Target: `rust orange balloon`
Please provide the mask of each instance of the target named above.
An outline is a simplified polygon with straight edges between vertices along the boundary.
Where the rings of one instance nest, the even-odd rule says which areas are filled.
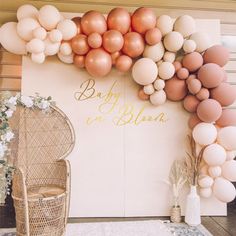
[[[131,24],[131,19],[130,15],[128,11],[122,8],[113,8],[108,15],[107,20],[108,29],[115,30],[116,30],[124,34],[128,32]]]
[[[138,97],[142,100],[149,100],[149,98],[150,96],[144,93],[143,89],[140,89],[138,93]]]
[[[97,33],[93,33],[89,35],[88,38],[88,43],[91,48],[97,48],[101,47],[102,43],[102,36],[99,34]]]
[[[94,10],[86,12],[82,17],[81,22],[81,24],[82,30],[84,34],[88,35],[95,32],[101,34],[103,34],[107,29],[107,25],[105,17],[99,12],[97,11],[92,11]]]
[[[130,32],[124,35],[124,45],[122,49],[122,52],[127,55],[131,57],[132,58],[138,57],[139,56],[143,53],[145,44],[144,45],[144,40],[142,36],[139,33],[135,32]]]
[[[85,57],[84,56],[76,55],[76,53],[73,59],[73,61],[74,65],[78,67],[79,68],[84,68],[85,66]]]
[[[100,48],[98,49],[94,49],[90,50],[85,59],[85,66],[89,74],[95,77],[102,77],[106,75],[110,72],[112,65],[112,60],[110,54],[108,53],[104,50]]]
[[[72,18],[72,21],[76,24],[77,28],[77,34],[81,34],[82,33],[81,24],[81,17],[76,17]]]
[[[137,33],[145,34],[147,30],[154,28],[156,25],[156,16],[153,10],[149,8],[141,7],[142,8],[138,8],[133,14],[131,18],[131,25],[134,31],[139,32]]]
[[[109,30],[103,34],[103,44],[102,44],[104,49],[110,53],[113,53],[122,49],[124,42],[123,36],[119,31],[115,30]]]
[[[112,64],[115,65],[117,58],[122,54],[120,53],[122,52],[118,51],[111,54],[112,61]]]
[[[73,52],[79,55],[85,55],[89,50],[90,49],[88,44],[87,41],[87,36],[82,34],[78,34],[78,35],[74,37],[71,41],[71,45]]]
[[[117,58],[116,62],[116,66],[117,70],[122,71],[120,72],[125,72],[129,71],[132,65],[132,60],[129,56],[123,55],[121,55],[121,56]]]

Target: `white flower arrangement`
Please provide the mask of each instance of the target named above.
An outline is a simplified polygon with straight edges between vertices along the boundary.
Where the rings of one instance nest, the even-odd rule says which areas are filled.
[[[9,162],[8,163],[9,144],[14,137],[14,134],[9,126],[8,120],[12,117],[16,109],[17,104],[25,107],[33,109],[39,109],[45,112],[50,112],[50,105],[55,105],[50,96],[46,98],[42,97],[38,94],[34,97],[27,96],[18,94],[13,97],[10,92],[5,92],[0,94],[0,204],[4,203],[6,195],[10,193],[9,186],[11,182],[13,168]]]

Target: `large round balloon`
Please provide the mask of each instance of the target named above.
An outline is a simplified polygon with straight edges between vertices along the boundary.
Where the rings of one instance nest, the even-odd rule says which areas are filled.
[[[230,181],[235,182],[236,180],[236,161],[234,160],[228,160],[230,161],[226,161],[222,166],[222,176]]]
[[[25,5],[21,5],[17,10],[17,17],[18,21],[24,18],[32,18],[37,19],[38,15],[38,11],[37,8],[30,4],[23,4]]]
[[[193,33],[190,37],[191,40],[195,41],[196,45],[196,51],[200,53],[204,52],[207,49],[211,46],[211,41],[208,34],[203,32],[197,32]]]
[[[73,21],[69,19],[65,19],[65,20],[60,21],[57,26],[57,28],[62,34],[62,39],[65,40],[69,40],[73,38],[73,37],[77,35],[78,31],[78,29],[76,25]]]
[[[210,166],[219,166],[223,164],[226,160],[226,152],[224,148],[221,145],[214,143],[206,147],[203,153],[203,158],[206,163]]]
[[[132,15],[131,19],[132,29],[137,32],[142,34],[146,33],[146,31],[155,27],[156,23],[156,16],[153,10],[149,8],[141,7],[142,8],[138,8]]]
[[[132,70],[132,74],[133,78],[138,84],[143,85],[147,85],[153,83],[156,79],[158,74],[158,70],[156,65],[151,59],[147,58],[142,58],[138,60],[137,60],[133,66]]]
[[[222,115],[220,117],[216,122],[217,125],[221,127],[230,126],[236,126],[236,110],[230,109],[225,109],[222,111]]]
[[[126,9],[122,8],[115,8],[111,10],[108,15],[107,20],[108,29],[112,30],[116,30],[123,34],[127,33],[129,31],[131,23],[131,18],[129,13]]]
[[[204,62],[205,63],[213,63],[217,64],[222,67],[227,64],[227,63],[229,60],[229,50],[221,45],[214,45],[206,50],[203,56]]]
[[[174,30],[180,32],[183,36],[185,38],[189,36],[195,32],[196,30],[196,26],[195,21],[191,16],[187,15],[184,15],[177,18],[174,24]]]
[[[220,104],[220,103],[213,99],[208,99],[201,101],[197,108],[197,112],[198,116],[202,121],[210,123],[215,121],[219,119],[222,113],[222,108]]]
[[[0,29],[0,42],[3,47],[4,48],[8,51],[14,54],[23,55],[27,53],[26,46],[26,42],[19,37],[17,33],[17,23],[15,22],[10,22],[3,24]]]
[[[144,40],[142,36],[138,33],[134,32],[130,32],[124,35],[124,44],[122,50],[123,53],[131,57],[132,58],[138,57],[139,56],[143,53],[144,49]]]
[[[191,52],[193,53],[186,54],[183,58],[182,62],[183,66],[189,70],[191,72],[197,71],[203,64],[203,59],[201,54],[197,52]]]
[[[229,151],[231,151],[236,150],[236,127],[232,126],[228,126],[223,128],[218,131],[218,135],[217,140],[219,144],[223,146],[223,147]]]
[[[204,122],[197,124],[194,128],[192,134],[195,141],[197,143],[203,146],[209,145],[215,142],[215,141],[217,137],[217,131],[216,127],[212,124],[208,123],[202,123]]]
[[[85,61],[85,66],[89,74],[95,77],[102,77],[106,75],[110,72],[112,66],[112,62],[110,54],[109,54],[105,51],[104,50],[99,48],[100,49],[94,49],[90,50],[86,56]]]
[[[204,87],[209,88],[214,88],[220,85],[221,82],[223,81],[224,75],[222,68],[216,64],[212,63],[209,63],[204,65],[199,69],[198,73],[198,77],[199,79],[202,83]]]
[[[107,25],[105,17],[99,12],[97,11],[93,11],[93,10],[85,13],[82,17],[81,22],[82,32],[87,35],[91,34],[92,33],[96,32],[102,35],[102,34],[106,32],[107,28]]]
[[[71,45],[73,52],[79,55],[85,55],[89,50],[90,49],[88,44],[87,41],[87,36],[83,34],[79,34],[75,36],[71,41]]]
[[[235,87],[227,83],[221,83],[219,86],[211,90],[210,93],[211,97],[216,100],[223,106],[228,106],[232,104],[233,104],[236,99],[236,91]]]
[[[221,177],[217,177],[219,178],[216,178],[213,186],[213,191],[214,195],[218,200],[223,202],[226,203],[233,201],[236,195],[236,191],[234,185],[229,181]]]
[[[123,46],[124,42],[123,36],[119,31],[115,30],[108,30],[110,31],[106,31],[103,35],[103,44],[102,44],[104,49],[110,53],[113,53],[121,50]]]
[[[185,80],[178,79],[175,75],[174,77],[169,80],[166,81],[164,91],[165,89],[166,94],[168,99],[172,101],[179,101],[183,99],[187,95],[188,91]]]
[[[162,42],[160,42],[156,44],[151,46],[150,45],[146,45],[143,53],[143,57],[146,57],[151,59],[155,62],[157,62],[162,59],[163,56],[165,51],[164,47]]]

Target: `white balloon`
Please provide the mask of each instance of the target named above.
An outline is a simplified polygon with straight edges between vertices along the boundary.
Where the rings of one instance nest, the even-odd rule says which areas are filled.
[[[213,178],[209,177],[211,176],[204,175],[206,176],[200,176],[198,182],[199,186],[203,188],[208,188],[212,186],[214,182]]]
[[[188,37],[196,31],[196,26],[195,21],[191,16],[187,15],[184,15],[177,18],[174,24],[174,31],[177,31],[182,34],[184,38]]]
[[[204,198],[210,198],[212,194],[212,189],[210,188],[200,188],[199,191],[200,196]]]
[[[0,29],[0,42],[3,47],[4,48],[8,51],[14,54],[23,55],[27,53],[26,48],[26,42],[22,39],[21,39],[17,33],[17,23],[15,22],[9,22],[4,24],[3,24]]]
[[[158,27],[162,34],[162,36],[166,36],[165,35],[173,30],[174,21],[170,16],[166,15],[162,15],[157,18],[157,25],[156,23],[157,29]]]
[[[222,170],[220,166],[210,166],[208,169],[208,171],[209,175],[213,178],[217,178],[217,177],[221,176]]]
[[[222,165],[226,160],[226,152],[224,148],[218,144],[214,143],[206,147],[203,153],[203,158],[206,163],[211,166],[215,166]]]
[[[61,19],[61,15],[57,8],[51,5],[44,5],[44,6],[40,8],[38,18],[40,23],[45,29],[50,30],[55,29],[57,25]]]
[[[172,63],[175,61],[176,54],[172,52],[167,51],[165,52],[163,57],[164,61]]]
[[[138,60],[137,60],[133,66],[132,71],[132,76],[133,78],[136,82],[137,83],[141,85],[147,85],[153,83],[156,79],[158,74],[158,70],[156,65],[151,59],[147,58],[142,58]]]
[[[73,38],[77,33],[77,29],[76,25],[73,21],[69,19],[65,19],[65,20],[59,22],[57,26],[57,28],[62,34],[63,41],[64,40],[69,40]]]
[[[45,45],[45,49],[44,52],[46,56],[50,56],[55,55],[59,52],[60,46],[60,42],[56,43],[52,43],[49,38],[46,38],[46,40],[44,40]]]
[[[36,28],[40,27],[38,21],[32,18],[22,18],[17,24],[17,32],[20,37],[26,41],[30,41],[33,37],[33,32]]]
[[[145,85],[143,89],[144,93],[148,95],[150,95],[154,93],[155,91],[154,86],[153,88],[153,84],[148,84],[150,85]]]
[[[161,60],[164,54],[165,50],[163,45],[162,42],[160,42],[156,44],[151,46],[150,45],[146,45],[143,53],[143,57],[152,59],[155,62],[157,62]]]
[[[215,196],[218,200],[223,202],[226,203],[233,201],[236,195],[236,191],[234,185],[229,181],[221,177],[217,177],[219,178],[216,178],[213,186],[213,192]]]
[[[233,160],[235,157],[235,152],[233,151],[226,151],[227,156],[226,157],[227,162],[229,160]]]
[[[150,96],[150,102],[154,105],[156,106],[164,104],[166,100],[166,94],[164,90],[160,90],[155,92],[151,95]]]
[[[232,151],[236,149],[236,127],[232,126],[227,126],[229,127],[225,127],[219,130],[217,138],[217,142],[223,146],[223,147],[229,151]]]
[[[49,33],[49,37],[52,42],[61,42],[62,38],[62,34],[59,30],[55,29],[54,29]]]
[[[45,54],[43,53],[36,53],[38,54],[32,53],[31,56],[32,61],[36,63],[41,64],[45,61]]]
[[[175,68],[173,64],[169,62],[163,62],[163,64],[162,62],[158,68],[159,76],[159,77],[164,80],[168,80],[168,79],[172,78],[175,73]]]
[[[212,124],[208,123],[203,123],[203,122],[198,124],[194,127],[193,132],[192,134],[195,141],[197,143],[203,146],[205,146],[214,143],[217,137],[217,131],[216,127]]]
[[[67,42],[65,42],[61,44],[60,47],[60,53],[65,56],[67,56],[71,54],[72,53],[72,49],[70,44]]]
[[[212,44],[208,35],[208,34],[201,32],[195,32],[197,33],[193,33],[190,37],[191,40],[195,41],[196,45],[196,51],[200,53],[201,53],[210,47],[211,47]]]
[[[185,40],[183,45],[183,49],[186,53],[190,53],[195,51],[196,47],[196,45],[195,41],[191,40]]]
[[[34,54],[42,53],[45,49],[45,45],[43,41],[39,39],[36,38],[32,39],[28,44],[27,42],[26,48],[27,46],[27,51],[31,53],[36,53]]]
[[[23,4],[25,5],[20,6],[17,11],[17,18],[19,22],[21,19],[28,18],[32,18],[37,19],[38,15],[38,11],[37,8],[32,5],[28,4]]]
[[[45,39],[47,36],[47,32],[43,27],[39,27],[33,30],[33,37],[36,38],[37,38],[41,40],[45,40]]]
[[[234,160],[229,160],[231,161],[226,161],[222,166],[222,176],[230,181],[235,182],[236,180],[236,161]]]
[[[63,55],[59,52],[57,55],[59,59],[63,62],[67,64],[72,64],[73,62],[74,53],[70,54],[72,55],[65,56]]]
[[[164,37],[164,45],[167,50],[172,52],[176,52],[182,48],[184,40],[182,35],[179,32],[173,31],[169,33]]]
[[[154,83],[154,87],[156,90],[160,90],[164,89],[165,85],[165,81],[159,78],[157,80],[156,79]]]

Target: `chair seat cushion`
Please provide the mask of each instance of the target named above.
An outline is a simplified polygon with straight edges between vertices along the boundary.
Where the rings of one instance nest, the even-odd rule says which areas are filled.
[[[52,185],[48,185],[46,186],[40,186],[32,187],[27,190],[28,196],[28,198],[43,198],[56,196],[61,194],[65,192],[65,189],[59,186]]]

